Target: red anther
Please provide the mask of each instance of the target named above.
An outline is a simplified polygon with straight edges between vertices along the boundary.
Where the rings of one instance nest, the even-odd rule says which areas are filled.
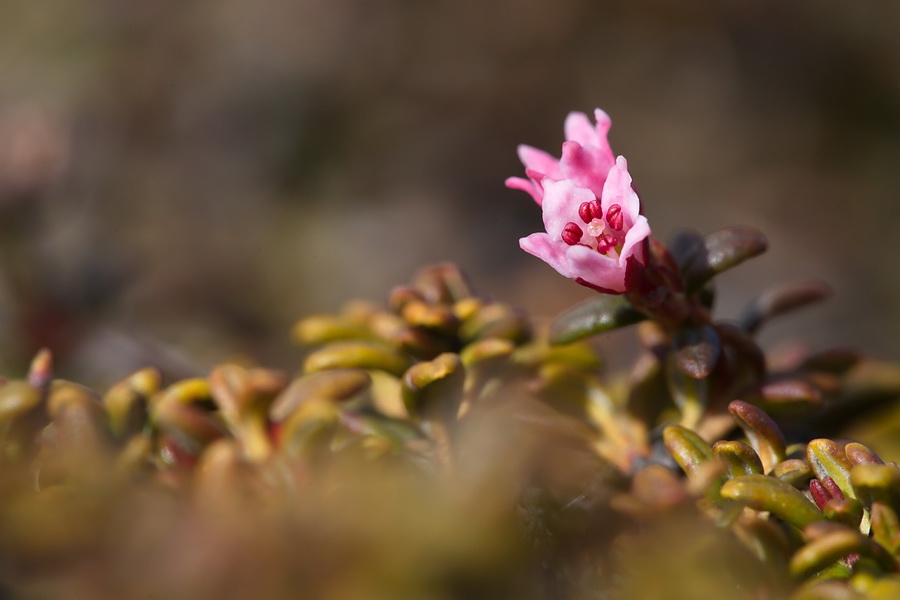
[[[607,212],[606,219],[608,225],[615,231],[622,231],[624,224],[624,217],[621,206],[617,204],[613,204]]]
[[[606,234],[607,235],[602,235],[597,238],[598,246],[597,250],[602,254],[606,254],[616,246],[617,242],[616,238],[614,236]]]
[[[825,488],[828,492],[830,494],[831,498],[835,498],[843,500],[844,498],[843,492],[833,478],[829,476],[825,476],[822,481]]]
[[[589,223],[594,219],[601,219],[603,215],[602,208],[599,200],[595,200],[588,202],[583,202],[579,207],[578,212],[579,216],[584,223]]]
[[[562,241],[571,246],[579,243],[583,235],[583,231],[579,225],[573,222],[570,222],[565,225],[561,234]]]

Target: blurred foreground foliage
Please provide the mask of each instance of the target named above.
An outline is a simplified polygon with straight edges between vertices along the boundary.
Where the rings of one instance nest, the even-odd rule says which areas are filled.
[[[688,233],[655,253],[673,272],[651,274],[667,293],[648,298],[601,296],[560,316],[546,332],[536,330],[522,310],[478,296],[455,266],[438,264],[392,292],[385,306],[353,301],[334,314],[310,316],[296,324],[292,335],[308,352],[297,376],[252,366],[225,363],[204,377],[165,383],[154,368],[137,371],[103,393],[54,377],[49,352],[38,353],[25,380],[5,380],[0,390],[0,574],[6,596],[17,598],[297,598],[357,599],[600,598],[900,598],[900,469],[848,435],[896,453],[900,367],[867,359],[846,348],[765,356],[753,336],[769,319],[822,298],[828,290],[815,282],[781,287],[752,302],[739,323],[713,322],[713,276],[766,249],[764,238],[742,228],[702,237]],[[629,375],[609,374],[587,337],[635,323],[643,350]]]

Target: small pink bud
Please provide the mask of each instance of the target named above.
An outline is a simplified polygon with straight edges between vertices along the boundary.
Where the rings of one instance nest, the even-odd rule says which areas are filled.
[[[595,199],[593,201],[581,203],[578,209],[578,214],[584,223],[589,223],[594,219],[601,219],[603,214],[600,201]]]
[[[571,246],[579,243],[583,235],[582,229],[575,222],[569,222],[564,227],[561,235],[562,241]]]
[[[621,231],[624,226],[624,216],[622,212],[622,207],[618,204],[613,204],[607,212],[606,220],[611,229],[617,231]]]

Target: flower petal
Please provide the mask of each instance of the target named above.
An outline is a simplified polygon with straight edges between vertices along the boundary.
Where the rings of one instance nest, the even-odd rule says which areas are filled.
[[[589,148],[590,151],[595,154],[595,163],[604,173],[608,173],[609,169],[615,164],[615,159],[608,141],[608,133],[611,127],[611,120],[607,113],[597,107],[594,112],[596,124],[597,140],[596,149]]]
[[[544,151],[524,144],[517,147],[517,153],[521,161],[526,168],[542,173],[552,178],[559,179],[559,160]]]
[[[627,161],[622,155],[616,159],[616,164],[611,168],[604,185],[601,200],[604,211],[614,204],[619,204],[622,208],[622,213],[624,217],[624,226],[626,230],[635,224],[640,210],[639,198],[632,188],[632,178],[627,169]]]
[[[545,229],[553,240],[561,240],[561,235],[564,227],[568,222],[578,221],[578,209],[582,202],[589,202],[595,199],[595,194],[588,189],[576,186],[573,181],[566,179],[557,182],[545,178],[542,182],[544,192],[542,210]]]
[[[634,256],[640,263],[644,264],[643,247],[642,241],[650,235],[651,231],[646,217],[642,215],[638,215],[637,219],[633,225],[626,234],[622,248],[620,258],[620,262],[624,265],[629,257]]]
[[[606,141],[608,133],[611,127],[611,119],[607,113],[601,109],[597,108],[594,111],[594,115],[596,123],[596,128],[598,139],[602,142]],[[607,142],[606,147],[609,147]]]
[[[543,192],[541,187],[533,181],[527,179],[515,177],[510,177],[505,180],[505,184],[507,188],[521,190],[530,194],[538,205],[541,206],[543,198]]]
[[[574,279],[580,278],[591,285],[619,293],[625,291],[625,272],[624,263],[620,266],[619,261],[599,253],[588,247],[577,245],[569,247],[566,254],[568,262],[568,276]]]
[[[598,197],[602,194],[603,188],[609,168],[613,165],[611,158],[608,162],[600,156],[595,148],[585,147],[574,141],[568,141],[563,144],[562,157],[559,164],[562,177],[571,179],[580,187],[588,188]]]
[[[571,112],[567,117],[565,121],[564,128],[565,136],[567,141],[575,141],[582,145],[588,145],[599,146],[599,142],[596,129],[590,122],[588,117],[585,113],[579,112]]]
[[[547,233],[539,232],[530,235],[519,240],[520,247],[527,252],[539,258],[544,261],[565,277],[571,277],[566,256],[566,252],[569,246],[562,242],[554,242]]]

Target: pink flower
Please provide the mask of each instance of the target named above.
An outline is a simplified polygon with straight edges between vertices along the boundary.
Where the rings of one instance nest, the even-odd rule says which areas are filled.
[[[648,222],[640,212],[640,202],[633,188],[625,157],[614,159],[606,138],[610,125],[609,117],[599,109],[595,111],[596,127],[592,127],[584,113],[572,113],[566,118],[565,129],[567,141],[563,143],[562,158],[556,159],[542,151],[523,145],[517,149],[529,179],[511,178],[505,183],[508,187],[529,192],[542,209],[545,230],[520,239],[521,248],[543,260],[563,275],[583,285],[605,293],[623,293],[629,290],[628,272],[645,264],[644,240],[651,234]]]

